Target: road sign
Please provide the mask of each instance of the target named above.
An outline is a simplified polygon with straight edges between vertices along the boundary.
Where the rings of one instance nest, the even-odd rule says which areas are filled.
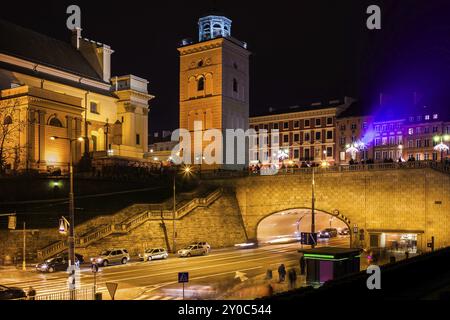
[[[15,230],[16,228],[17,217],[14,215],[8,217],[8,229]]]
[[[189,282],[189,273],[187,272],[181,272],[179,273],[178,274],[178,283],[185,283]]]
[[[114,298],[118,285],[118,283],[105,283],[106,286],[110,295],[112,300],[114,300]]]
[[[302,232],[301,235],[301,244],[308,245],[313,245],[317,244],[317,233],[311,234],[313,233]]]

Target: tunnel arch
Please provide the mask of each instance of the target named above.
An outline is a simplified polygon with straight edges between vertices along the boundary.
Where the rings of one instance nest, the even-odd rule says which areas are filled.
[[[338,223],[334,223],[334,227],[330,221],[330,227],[341,229],[348,228],[349,232],[348,242],[348,246],[351,247],[352,246],[353,238],[352,230],[350,224],[352,222],[338,211],[336,209],[335,212],[331,213],[326,210],[323,210],[319,208],[315,208],[316,222],[316,232],[317,232],[328,227],[322,223],[318,223],[318,217],[322,216],[329,219],[330,217],[336,219]],[[270,221],[270,217],[275,217],[276,215],[285,213],[288,215],[293,212],[297,211],[304,214],[301,218],[302,219],[307,216],[311,216],[312,209],[309,207],[289,207],[289,208],[278,210],[261,216],[261,219],[256,223],[255,230],[256,239],[260,242],[264,242],[265,238],[262,234],[261,229],[264,224]],[[310,230],[301,230],[297,229],[297,231],[304,232],[310,232]],[[305,224],[310,228],[310,221],[309,224]]]

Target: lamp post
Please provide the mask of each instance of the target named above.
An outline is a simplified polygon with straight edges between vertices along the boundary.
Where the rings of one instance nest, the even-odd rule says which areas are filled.
[[[73,181],[73,170],[72,147],[72,142],[77,141],[82,142],[85,140],[81,137],[75,139],[53,136],[49,139],[54,140],[60,139],[69,141],[69,174],[70,180],[69,203],[69,226],[68,247],[69,261],[68,268],[71,272],[73,270],[73,266],[75,266],[75,252],[74,229],[74,204]],[[72,282],[71,290],[75,290],[75,277],[73,277]],[[71,295],[72,299],[74,298],[74,295]]]
[[[172,251],[175,255],[176,251],[176,226],[175,222],[176,216],[176,179],[177,171],[175,171],[173,177],[173,226],[173,236]],[[184,175],[188,175],[192,173],[191,167],[187,166],[185,166],[182,171]]]
[[[312,167],[312,207],[311,226],[311,236],[313,237],[313,241],[310,243],[312,243],[311,248],[314,248],[315,246],[315,236],[314,238],[315,230],[315,169],[316,168]]]
[[[442,152],[441,153],[441,161],[443,164],[444,160],[444,152],[448,152],[449,150],[449,146],[444,143],[444,141],[450,141],[450,135],[446,134],[447,135],[436,136],[433,138],[436,143],[439,142],[434,148],[434,150]]]

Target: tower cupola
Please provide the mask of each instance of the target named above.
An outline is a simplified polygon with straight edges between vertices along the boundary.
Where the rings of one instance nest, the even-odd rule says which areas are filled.
[[[199,42],[204,41],[220,37],[231,37],[231,27],[232,21],[225,16],[217,15],[208,15],[199,19],[198,23],[199,25]]]

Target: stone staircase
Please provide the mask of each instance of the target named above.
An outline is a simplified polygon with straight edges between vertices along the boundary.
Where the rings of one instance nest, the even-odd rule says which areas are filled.
[[[207,207],[222,196],[223,190],[219,188],[203,197],[197,197],[189,201],[183,201],[179,203],[174,215],[173,210],[166,209],[162,204],[136,204],[122,210],[110,217],[100,217],[87,222],[77,227],[75,231],[80,235],[75,237],[75,247],[80,248],[85,248],[90,245],[111,235],[127,234],[144,223],[150,220],[179,220],[194,210],[199,207]],[[48,246],[43,248],[37,252],[38,259],[43,260],[58,254],[68,249],[68,239],[56,242]]]

